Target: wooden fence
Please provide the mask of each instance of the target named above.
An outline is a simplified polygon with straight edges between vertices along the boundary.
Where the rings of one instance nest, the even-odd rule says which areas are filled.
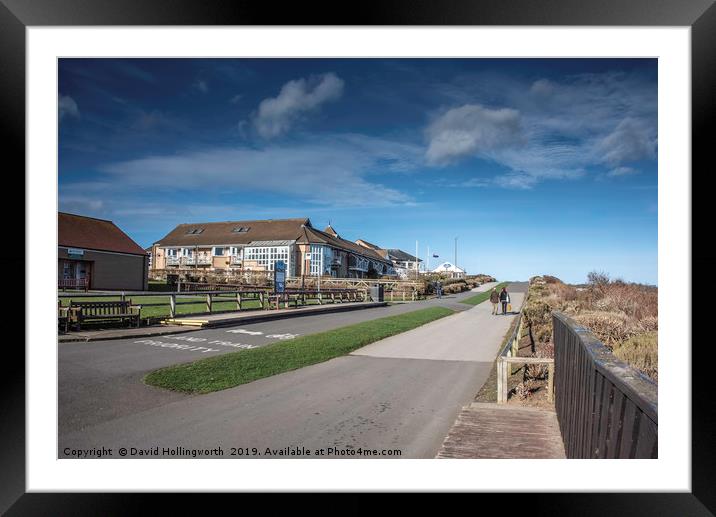
[[[266,309],[270,308],[270,297],[275,297],[270,290],[262,289],[233,289],[184,291],[179,292],[151,292],[145,291],[123,292],[98,292],[77,294],[65,293],[58,293],[58,298],[65,299],[79,298],[90,300],[94,298],[116,298],[124,302],[129,296],[135,300],[140,300],[137,304],[143,307],[169,307],[169,319],[178,316],[177,306],[182,305],[190,305],[205,304],[205,313],[213,313],[213,304],[223,302],[233,302],[236,312],[244,309],[242,305],[249,301],[258,302],[261,308]],[[292,300],[297,308],[299,299],[304,303],[308,300],[314,300],[321,305],[328,301],[332,303],[357,302],[363,302],[367,300],[367,294],[364,290],[352,289],[327,289],[319,291],[309,290],[288,289],[280,299],[287,305]],[[163,298],[167,301],[146,303],[141,302],[142,297],[151,298]],[[181,314],[181,316],[188,316],[201,313]]]
[[[555,404],[567,458],[656,458],[658,453],[657,389],[656,383],[613,355],[590,331],[562,313],[553,312],[556,375],[555,380]]]
[[[509,384],[508,380],[512,373],[511,369],[513,364],[543,364],[547,366],[548,370],[548,386],[547,397],[550,402],[553,400],[554,358],[547,358],[518,356],[519,342],[521,338],[524,324],[524,317],[522,311],[520,311],[514,330],[510,337],[498,355],[496,364],[497,376],[497,400],[498,404],[506,403],[508,399],[509,389]],[[524,297],[522,306],[524,306],[527,296]]]

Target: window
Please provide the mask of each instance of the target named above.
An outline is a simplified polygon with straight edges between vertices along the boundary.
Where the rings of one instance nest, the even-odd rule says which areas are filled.
[[[232,232],[237,233],[245,233],[249,231],[250,229],[250,227],[235,227],[232,231]]]
[[[289,246],[281,246],[277,247],[248,247],[244,249],[244,261],[255,261],[261,266],[270,271],[273,271],[275,262],[280,260],[289,265]]]
[[[186,233],[188,235],[196,235],[202,233],[204,230],[204,228],[191,228],[193,229],[189,229]]]
[[[173,257],[177,256],[177,249],[167,249],[166,252],[166,256],[169,257]]]
[[[224,254],[224,248],[222,247],[214,247],[214,256],[223,256]]]

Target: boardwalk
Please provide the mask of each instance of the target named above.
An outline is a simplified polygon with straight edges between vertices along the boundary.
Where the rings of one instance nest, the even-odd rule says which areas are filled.
[[[541,458],[565,458],[565,454],[556,413],[539,409],[486,403],[472,403],[461,411],[456,422],[450,431],[436,457],[441,458],[470,458],[474,459],[503,458],[536,459]]]

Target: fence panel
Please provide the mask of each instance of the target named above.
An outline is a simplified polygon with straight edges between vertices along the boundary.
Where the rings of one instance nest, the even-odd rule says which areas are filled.
[[[567,458],[656,458],[658,453],[658,412],[656,383],[613,355],[590,331],[562,313],[554,312],[553,317],[555,351],[555,405],[566,452]]]

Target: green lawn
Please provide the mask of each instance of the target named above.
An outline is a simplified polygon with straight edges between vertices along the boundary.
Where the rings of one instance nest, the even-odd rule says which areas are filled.
[[[491,291],[491,288],[489,291],[483,292],[471,297],[461,301],[463,303],[473,305],[477,305],[489,299]],[[502,287],[506,287],[509,283],[504,282],[495,286],[499,292],[502,288]]]
[[[452,310],[440,306],[415,311],[400,315],[377,319],[325,332],[274,343],[260,348],[235,352],[157,370],[144,377],[147,384],[172,390],[190,393],[206,393],[229,388],[256,380],[321,362],[347,354],[365,345],[393,335],[398,334],[452,314]]]

